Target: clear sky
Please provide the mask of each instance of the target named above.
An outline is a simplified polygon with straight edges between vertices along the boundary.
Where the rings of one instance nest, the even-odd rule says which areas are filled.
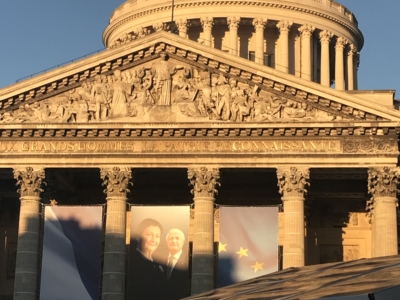
[[[0,12],[0,87],[12,84],[18,79],[71,60],[103,48],[102,39],[102,32],[108,23],[108,19],[114,9],[121,4],[124,0],[1,0]],[[340,0],[340,2],[353,12],[358,20],[359,26],[365,37],[365,43],[361,53],[361,62],[359,70],[359,89],[386,89],[397,90],[396,98],[400,99],[400,40],[399,25],[400,1],[394,0]]]

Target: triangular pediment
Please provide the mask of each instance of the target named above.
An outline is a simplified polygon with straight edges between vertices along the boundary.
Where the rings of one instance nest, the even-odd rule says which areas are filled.
[[[223,52],[165,32],[159,32],[116,48],[107,50],[95,55],[13,85],[0,90],[1,122],[6,124],[27,123],[125,123],[213,123],[230,124],[234,123],[275,124],[342,122],[379,122],[397,123],[400,119],[400,113],[396,110],[369,103],[360,98],[307,81]]]

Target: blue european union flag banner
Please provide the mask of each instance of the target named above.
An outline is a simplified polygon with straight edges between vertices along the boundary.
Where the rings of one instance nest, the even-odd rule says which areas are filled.
[[[86,300],[99,299],[98,290],[101,274],[101,260],[102,224],[103,206],[45,206],[44,237],[41,276],[40,300],[68,300],[73,299]]]
[[[218,268],[218,286],[221,287],[277,271],[278,269],[278,207],[220,207],[219,251]]]

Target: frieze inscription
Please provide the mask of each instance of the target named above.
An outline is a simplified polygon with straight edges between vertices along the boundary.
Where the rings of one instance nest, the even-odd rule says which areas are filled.
[[[341,140],[299,140],[295,141],[279,140],[230,140],[226,141],[216,140],[188,140],[182,141],[178,140],[160,141],[133,141],[129,140],[121,141],[82,141],[65,140],[61,141],[14,141],[0,142],[0,154],[14,154],[79,153],[167,153],[173,154],[176,153],[182,154],[189,153],[284,153],[338,153],[342,152]]]

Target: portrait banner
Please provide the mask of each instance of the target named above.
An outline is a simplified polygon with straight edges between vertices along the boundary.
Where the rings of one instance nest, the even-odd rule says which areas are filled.
[[[99,295],[98,291],[101,275],[102,224],[103,206],[45,206],[44,233],[40,296],[40,300],[63,300],[78,299],[83,300],[98,299]]]
[[[172,299],[180,299],[190,295],[189,284],[189,253],[188,240],[190,213],[190,206],[131,206],[130,215],[131,224],[130,231],[130,243],[127,288],[127,299],[163,299],[167,300]]]
[[[278,207],[219,207],[220,219],[218,257],[218,286],[221,287],[277,271],[278,269]]]

